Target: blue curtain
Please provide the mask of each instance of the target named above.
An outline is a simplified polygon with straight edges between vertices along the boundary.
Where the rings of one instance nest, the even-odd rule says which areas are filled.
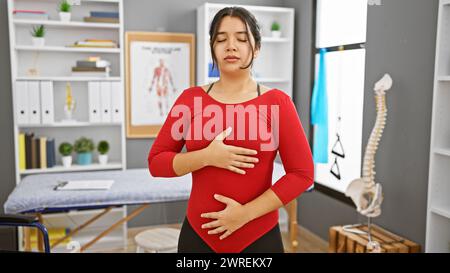
[[[311,104],[311,124],[315,125],[314,130],[313,153],[313,158],[315,163],[328,163],[328,105],[326,85],[326,72],[325,55],[327,51],[326,49],[320,49],[319,58],[319,64],[317,76],[314,86]]]

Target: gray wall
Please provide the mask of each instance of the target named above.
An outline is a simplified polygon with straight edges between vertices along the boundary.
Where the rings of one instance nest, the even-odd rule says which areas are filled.
[[[382,217],[375,219],[376,223],[394,232],[409,238],[423,245],[425,240],[425,231],[427,184],[434,60],[438,0],[382,0],[383,6],[369,6],[366,69],[366,86],[364,112],[363,147],[365,147],[375,119],[375,111],[372,88],[374,83],[385,72],[390,72],[394,80],[394,88],[388,93],[387,102],[389,111],[387,125],[377,155],[377,180],[383,184],[385,195]],[[311,64],[311,51],[315,45],[311,38],[313,34],[313,0],[255,1],[226,1],[231,4],[238,3],[254,5],[284,6],[296,8],[295,84],[294,97],[305,131],[309,135],[309,104],[312,85]],[[161,28],[169,32],[181,32],[196,33],[196,7],[205,1],[161,1],[126,0],[125,11],[125,31],[155,31]],[[9,39],[1,39],[0,44],[0,79],[2,90],[0,94],[0,119],[4,129],[0,133],[0,146],[2,151],[2,163],[0,167],[0,174],[4,179],[0,186],[0,205],[4,202],[14,186],[13,150],[12,117],[10,72],[9,65]],[[364,220],[349,206],[316,191],[301,196],[299,200],[299,223],[327,240],[329,226],[360,222]],[[130,227],[146,225],[178,222],[183,219],[187,202],[175,202],[164,205],[154,205],[130,223]],[[133,140],[127,139],[127,158],[128,168],[137,168],[146,167],[146,157],[153,140]],[[8,37],[6,1],[2,0],[0,4],[0,37]],[[0,249],[6,244],[6,240],[0,237]],[[210,1],[219,3],[225,1]]]

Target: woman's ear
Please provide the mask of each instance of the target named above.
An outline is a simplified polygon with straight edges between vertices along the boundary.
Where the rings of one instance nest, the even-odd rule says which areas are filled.
[[[260,49],[259,51],[259,49],[255,49],[254,54],[254,58],[257,58],[259,54]]]

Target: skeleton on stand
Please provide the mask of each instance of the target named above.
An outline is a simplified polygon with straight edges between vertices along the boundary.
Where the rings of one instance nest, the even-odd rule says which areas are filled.
[[[391,88],[392,84],[392,78],[386,73],[383,78],[374,85],[377,115],[375,124],[370,136],[365,152],[363,166],[363,177],[352,181],[347,188],[345,194],[352,199],[356,206],[359,213],[367,217],[368,217],[368,232],[366,232],[352,228],[359,225],[354,225],[344,226],[344,230],[350,232],[369,235],[368,236],[369,241],[366,248],[371,252],[381,252],[381,247],[379,243],[371,239],[371,217],[378,217],[381,213],[381,204],[383,200],[382,188],[380,184],[375,182],[375,155],[386,123],[387,109],[386,107],[385,92]]]

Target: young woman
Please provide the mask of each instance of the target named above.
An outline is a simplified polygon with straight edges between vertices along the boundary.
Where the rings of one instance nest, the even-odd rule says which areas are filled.
[[[284,252],[278,221],[278,209],[300,195],[314,183],[314,168],[311,152],[295,107],[290,97],[280,90],[261,85],[252,78],[250,69],[261,48],[261,35],[255,17],[245,9],[238,7],[227,7],[217,12],[210,26],[210,46],[214,65],[218,66],[220,77],[218,81],[206,86],[197,86],[185,89],[175,102],[150,151],[148,159],[149,169],[152,176],[173,177],[192,173],[192,188],[186,215],[181,230],[178,247],[178,252]],[[279,151],[286,174],[272,185],[273,162]],[[187,152],[180,152],[186,143]]]

